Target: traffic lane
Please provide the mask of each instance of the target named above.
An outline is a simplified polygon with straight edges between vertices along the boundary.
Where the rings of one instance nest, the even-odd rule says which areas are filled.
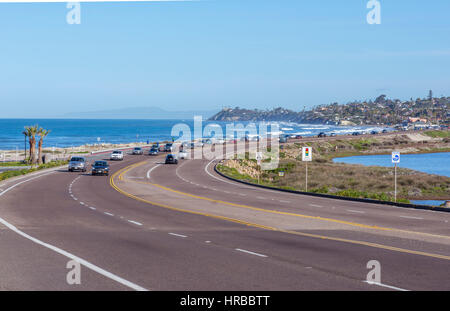
[[[334,275],[305,270],[295,266],[287,268],[270,262],[259,262],[261,258],[221,247],[210,251],[206,243],[190,244],[178,236],[137,229],[131,225],[117,219],[94,213],[86,207],[61,205],[56,201],[50,206],[44,197],[37,197],[29,207],[31,211],[29,217],[33,218],[32,225],[23,224],[27,233],[53,245],[67,249],[81,257],[86,258],[104,268],[151,289],[201,289],[205,290],[218,289],[336,289],[336,283],[330,283],[330,278],[334,280],[338,279],[339,288],[354,289],[366,289],[367,285]],[[63,175],[55,175],[39,183],[30,183],[24,192],[32,195],[28,200],[33,200],[33,194],[40,193],[43,188],[57,189]],[[34,219],[40,213],[43,219],[47,218],[52,219],[54,225],[47,224],[39,226]],[[8,204],[13,209],[22,204],[12,199]],[[64,217],[70,221],[62,223]]]
[[[342,223],[321,218],[315,218],[311,219],[295,213],[286,215],[263,210],[249,206],[223,204],[207,197],[214,197],[206,193],[201,193],[205,196],[197,200],[197,196],[184,195],[177,192],[169,191],[164,192],[165,189],[152,189],[153,185],[149,184],[148,186],[142,186],[138,191],[136,187],[130,189],[132,192],[137,193],[141,196],[147,194],[150,201],[154,200],[159,197],[165,196],[161,203],[173,202],[176,205],[177,201],[184,202],[184,206],[195,211],[202,211],[222,216],[236,218],[244,221],[251,222],[266,226],[280,228],[295,230],[324,230],[336,237],[361,240],[376,243],[381,243],[393,246],[411,249],[416,249],[429,252],[436,252],[443,255],[450,254],[450,250],[448,238],[444,237],[420,233],[400,231],[394,228],[378,228],[359,226],[356,224],[344,222]],[[144,175],[147,167],[143,165],[134,168],[125,174],[125,178]],[[170,176],[169,171],[174,167],[173,165],[159,168],[151,173],[161,170],[168,170],[165,175]],[[143,183],[130,178],[130,182]],[[181,189],[187,193],[191,189]],[[199,202],[204,201],[203,207]],[[175,194],[173,199],[171,194]]]
[[[398,227],[406,230],[410,229],[444,235],[449,235],[450,231],[449,225],[450,215],[442,212],[409,209],[390,206],[315,197],[304,195],[293,194],[243,185],[224,179],[212,170],[212,164],[208,168],[210,174],[214,174],[218,179],[211,177],[204,169],[205,163],[198,160],[194,160],[181,164],[175,171],[175,175],[180,180],[176,182],[172,170],[165,169],[164,173],[172,178],[158,178],[158,172],[152,174],[156,183],[160,183],[168,187],[185,187],[191,185],[190,190],[194,193],[201,195],[209,192],[219,199],[226,199],[236,203],[245,201],[245,204],[261,206],[262,208],[273,209],[290,212],[297,212],[302,211],[307,212],[311,215],[318,215],[326,217],[334,217],[355,222],[362,222],[369,225],[385,225]]]
[[[288,262],[296,259],[291,258],[306,258],[311,259],[306,265],[313,266],[318,262],[318,258],[333,258],[330,262],[318,267],[318,269],[331,270],[335,273],[355,273],[354,269],[355,263],[350,260],[356,258],[362,254],[367,255],[372,259],[377,258],[388,266],[394,267],[387,273],[392,276],[393,281],[401,280],[403,284],[408,285],[409,276],[419,267],[428,273],[425,277],[419,276],[417,280],[423,278],[427,280],[426,282],[418,283],[422,289],[429,288],[437,288],[438,285],[448,281],[448,275],[442,274],[442,271],[447,271],[448,267],[448,261],[440,259],[431,258],[431,261],[443,261],[436,265],[441,267],[440,271],[430,270],[431,273],[426,270],[432,263],[428,261],[428,257],[420,256],[414,254],[398,252],[390,250],[369,247],[370,250],[364,249],[367,246],[343,244],[335,241],[323,241],[319,238],[312,242],[310,247],[299,243],[295,249],[289,242],[285,249],[280,248],[285,238],[257,247],[254,239],[245,242],[240,242],[240,238],[248,231],[241,231],[234,236],[232,232],[220,233],[213,235],[210,233],[203,235],[203,230],[197,230],[192,234],[196,237],[201,235],[202,239],[230,247],[235,247],[236,240],[240,246],[260,254],[265,254],[272,258],[276,254],[281,262]],[[395,265],[400,262],[409,262],[412,264],[406,269],[400,269],[402,265]],[[147,192],[147,197],[152,201],[158,195],[152,192]],[[309,254],[305,256],[301,253],[309,248],[316,253],[313,255]],[[367,264],[366,258],[357,261],[360,268]],[[170,193],[167,197],[166,204],[173,204]],[[181,207],[187,208],[191,204],[186,199]],[[347,253],[347,259],[339,253],[344,250]],[[339,254],[338,257],[343,259],[337,263],[336,257],[332,254]],[[322,255],[318,250],[325,249],[328,252]],[[140,193],[139,197],[146,198],[142,191],[136,191]],[[270,238],[263,237],[261,241],[267,242]],[[322,230],[315,232],[321,234],[328,232]],[[272,232],[272,240],[274,235],[280,232]],[[305,266],[305,261],[297,264]],[[314,240],[307,236],[308,241]],[[314,233],[314,231],[306,231],[309,233]],[[324,245],[324,243],[332,243],[329,245]],[[389,255],[384,257],[384,252]],[[352,277],[358,277],[353,274]],[[294,254],[291,252],[299,252]]]
[[[366,279],[369,270],[367,264],[374,259],[380,263],[381,271],[381,280],[383,284],[409,290],[450,290],[450,264],[448,260],[444,260],[365,247],[357,245],[350,245],[343,243],[313,239],[289,234],[259,230],[246,230],[235,234],[228,232],[217,232],[210,243],[216,243],[230,247],[237,245],[261,254],[265,254],[274,259],[304,267],[307,269],[333,273],[362,280]],[[202,232],[197,232],[200,238],[211,238],[211,236],[204,236]],[[325,234],[321,230],[318,234]]]
[[[1,217],[5,218],[18,227],[27,226],[31,227],[36,226],[41,226],[72,225],[71,220],[65,217],[65,211],[63,207],[73,207],[77,206],[78,202],[71,199],[69,191],[70,183],[77,177],[91,175],[87,172],[69,172],[63,168],[59,168],[49,172],[45,172],[22,179],[19,182],[29,179],[31,181],[20,184],[10,191],[2,196],[2,208],[0,209]],[[136,157],[129,157],[123,161],[111,163],[111,170],[128,165],[136,161]],[[52,217],[48,217],[49,209],[52,210]],[[36,205],[38,198],[41,204]],[[14,206],[14,208],[8,208],[8,206]],[[8,187],[12,186],[14,184],[9,184]],[[60,209],[55,207],[61,207]]]
[[[69,284],[67,281],[67,276],[74,268],[67,269],[67,264],[71,259],[56,253],[48,249],[38,245],[22,237],[1,225],[0,226],[0,261],[0,290],[14,291],[57,290],[91,291],[98,290],[128,290],[128,288],[97,273],[91,270],[82,268],[81,280],[81,284]]]

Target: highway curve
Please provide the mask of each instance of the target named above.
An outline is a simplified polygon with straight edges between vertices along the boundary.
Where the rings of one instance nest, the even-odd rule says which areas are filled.
[[[0,184],[0,248],[7,251],[0,252],[0,290],[450,290],[450,236],[449,226],[450,214],[298,195],[257,188],[230,181],[219,176],[213,171],[214,161],[200,160],[181,160],[178,165],[162,165],[163,155],[155,157],[127,155],[124,161],[111,163],[112,176],[91,176],[86,173],[69,173],[64,169],[57,169],[9,180]],[[70,285],[66,282],[67,262],[74,258],[81,262],[81,285]],[[365,283],[370,259],[381,263],[381,283],[376,285]]]

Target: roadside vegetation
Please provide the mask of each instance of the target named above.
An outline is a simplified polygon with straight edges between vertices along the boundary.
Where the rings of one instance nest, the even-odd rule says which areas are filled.
[[[17,162],[13,161],[11,162],[0,162],[0,167],[4,167],[17,166],[28,166],[28,164],[23,162]]]
[[[435,139],[423,135],[411,137],[399,133],[387,136],[369,138],[331,139],[307,142],[282,144],[280,152],[280,163],[277,169],[270,171],[259,171],[256,161],[248,158],[248,154],[244,159],[234,159],[225,161],[216,168],[223,173],[231,177],[253,183],[259,183],[268,186],[301,191],[305,191],[305,163],[301,161],[301,147],[308,146],[313,148],[313,162],[308,163],[308,191],[310,192],[357,198],[366,198],[384,201],[394,201],[394,175],[393,168],[389,167],[368,166],[337,163],[333,163],[333,158],[358,155],[375,154],[388,154],[395,149],[405,153],[450,152],[450,144],[445,138]],[[397,181],[398,189],[397,198],[399,202],[408,202],[412,199],[418,200],[423,199],[450,199],[450,177],[427,174],[409,169],[397,168]],[[283,176],[280,176],[280,172],[284,172]]]
[[[0,174],[0,181],[10,178],[23,175],[37,171],[48,168],[51,168],[64,165],[68,163],[68,161],[53,161],[48,163],[39,165],[39,166],[27,169],[6,171],[1,173]]]

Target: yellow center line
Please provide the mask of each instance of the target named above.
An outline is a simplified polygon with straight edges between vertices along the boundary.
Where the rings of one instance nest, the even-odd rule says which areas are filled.
[[[115,184],[114,179],[117,175],[119,180],[123,180],[123,175],[132,169],[147,163],[147,161],[143,161],[126,167],[113,174],[110,178],[110,185],[117,191],[133,199],[149,204],[181,212],[205,216],[213,218],[220,219],[259,228],[291,234],[302,236],[361,245],[382,249],[395,251],[405,253],[419,255],[446,260],[450,260],[450,256],[406,249],[375,243],[334,237],[289,230],[280,229],[248,222],[233,218],[194,211],[178,208],[168,205],[155,202],[139,197],[127,192],[120,188]],[[427,233],[410,231],[392,228],[373,226],[316,216],[312,216],[264,209],[214,199],[198,196],[172,189],[156,184],[144,182],[132,182],[139,183],[149,184],[165,190],[200,199],[255,210],[271,213],[294,216],[298,217],[342,223],[354,226],[378,230],[385,230],[416,234],[444,238],[450,238],[447,236],[436,235]]]

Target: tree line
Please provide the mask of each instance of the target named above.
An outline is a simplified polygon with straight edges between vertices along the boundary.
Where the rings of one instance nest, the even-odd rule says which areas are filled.
[[[30,164],[34,165],[43,163],[42,158],[42,150],[43,142],[45,137],[50,134],[50,130],[44,129],[37,124],[32,126],[24,126],[25,130],[21,133],[28,138],[29,148],[29,156],[27,159],[27,154],[25,154],[25,161]],[[36,142],[37,142],[38,154],[36,158]],[[39,137],[39,141],[36,140],[36,137]]]

